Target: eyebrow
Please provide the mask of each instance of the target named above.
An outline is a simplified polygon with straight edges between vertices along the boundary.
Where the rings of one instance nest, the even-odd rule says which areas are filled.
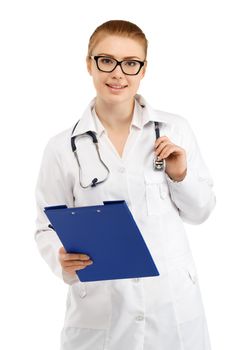
[[[122,60],[129,59],[137,59],[141,60],[141,58],[137,56],[127,56],[122,58],[124,59]],[[100,53],[96,56],[103,56],[101,55],[113,58],[115,58],[113,55],[105,53]]]

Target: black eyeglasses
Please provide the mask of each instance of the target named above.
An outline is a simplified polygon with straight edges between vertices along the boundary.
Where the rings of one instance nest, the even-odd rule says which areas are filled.
[[[113,58],[106,56],[90,56],[90,58],[94,59],[96,62],[97,67],[100,71],[109,73],[113,71],[119,65],[120,65],[122,72],[127,75],[137,75],[140,71],[141,69],[144,65],[145,61],[133,60],[130,59],[126,60],[119,61]]]

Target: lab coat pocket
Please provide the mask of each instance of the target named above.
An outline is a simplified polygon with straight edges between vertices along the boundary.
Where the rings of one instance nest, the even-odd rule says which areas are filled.
[[[95,329],[106,329],[109,327],[109,323],[111,315],[111,302],[110,297],[109,288],[108,284],[103,281],[97,281],[93,282],[79,282],[75,284],[70,287],[70,293],[69,298],[70,300],[67,306],[66,318],[65,322],[65,326],[72,327]]]
[[[180,324],[186,322],[187,322],[204,314],[203,306],[200,292],[199,287],[197,275],[195,267],[193,263],[192,263],[184,267],[181,267],[175,270],[171,274],[171,283],[174,301],[174,306],[178,323]]]
[[[92,349],[99,349],[103,350],[107,348],[105,346],[107,334],[108,333],[104,330],[92,329],[85,329],[73,327],[64,327],[61,334],[61,345],[60,350],[73,350],[77,349],[81,350]]]
[[[163,174],[162,172],[159,172],[159,174],[146,174],[144,175],[145,183],[145,189],[147,208],[148,215],[160,215],[166,212],[171,206],[171,201],[169,193],[169,189]]]

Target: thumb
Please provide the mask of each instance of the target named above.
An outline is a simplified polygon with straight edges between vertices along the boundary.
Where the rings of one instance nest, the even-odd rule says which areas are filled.
[[[62,245],[59,249],[59,254],[66,254],[67,253],[64,247]]]

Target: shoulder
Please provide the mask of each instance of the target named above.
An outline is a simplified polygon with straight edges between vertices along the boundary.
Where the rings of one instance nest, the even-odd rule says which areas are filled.
[[[178,114],[168,112],[155,109],[153,109],[154,115],[159,118],[158,119],[162,121],[170,127],[173,127],[179,129],[185,128],[183,129],[190,127],[189,121],[184,117]]]
[[[157,119],[161,124],[161,135],[165,135],[169,137],[173,142],[187,149],[191,148],[196,141],[196,137],[191,126],[189,120],[184,117],[178,114],[168,112],[155,109],[153,111],[153,118]]]
[[[137,95],[136,97],[139,103],[144,109],[144,116],[146,121],[150,121],[154,122],[157,121],[161,124],[160,129],[161,132],[160,135],[165,135],[169,137],[173,142],[187,149],[191,149],[196,143],[196,138],[192,128],[189,121],[184,117],[179,114],[169,112],[153,108],[141,95]]]
[[[68,149],[70,152],[71,146],[71,135],[73,127],[71,127],[63,131],[52,136],[48,141],[46,146],[45,147],[45,152],[58,155],[64,154]]]
[[[194,136],[192,128],[188,119],[180,115],[175,113],[171,113],[166,111],[162,111],[157,109],[150,110],[153,114],[153,119],[158,121],[162,123],[162,127],[163,131],[175,139],[182,140],[186,140],[193,137]]]
[[[190,125],[187,119],[184,117],[178,114],[160,110],[158,109],[153,108],[144,98],[144,97],[140,95],[136,95],[136,99],[142,107],[144,107],[145,120],[153,121],[157,121],[163,123],[166,127],[166,128],[174,130],[182,130],[189,129]]]

